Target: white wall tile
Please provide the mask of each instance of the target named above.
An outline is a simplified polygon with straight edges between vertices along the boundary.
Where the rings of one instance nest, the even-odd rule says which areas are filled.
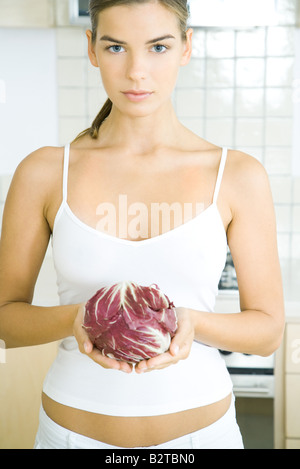
[[[102,81],[99,69],[91,65],[90,61],[88,59],[87,66],[87,86],[90,87],[102,87]]]
[[[57,38],[57,51],[58,57],[85,57],[87,54],[87,39],[84,32],[83,28],[75,27],[70,28],[57,28],[56,32]]]
[[[227,117],[232,117],[234,114],[234,89],[210,89],[206,91],[206,117],[218,117],[222,116]]]
[[[107,95],[104,89],[102,88],[92,88],[88,90],[88,117],[94,119],[99,112],[102,107],[107,99]]]
[[[197,59],[193,58],[187,66],[181,67],[179,73],[177,83],[177,88],[200,88],[205,86],[205,61],[197,58]]]
[[[267,42],[267,56],[293,56],[295,52],[294,43],[294,28],[288,27],[268,27]]]
[[[265,37],[266,33],[265,28],[258,28],[248,31],[241,31],[237,32],[236,45],[236,49],[237,57],[265,57]]]
[[[264,130],[263,119],[253,119],[241,118],[236,121],[236,142],[235,142],[238,147],[243,145],[252,146],[262,146],[264,138]]]
[[[236,112],[237,116],[244,117],[262,117],[264,113],[264,89],[258,89],[249,88],[245,89],[236,89]]]
[[[201,30],[202,29],[195,28],[193,32],[193,40],[192,38],[193,44],[192,57],[198,58],[202,58],[206,56],[206,35],[205,31]]]
[[[87,109],[86,96],[86,92],[84,88],[80,89],[65,88],[61,88],[58,93],[59,97],[59,115],[62,117],[79,117],[86,116]]]
[[[291,255],[291,251],[290,236],[289,234],[279,233],[278,234],[277,238],[278,244],[278,249],[279,257],[281,260],[285,260],[289,259]]]
[[[86,83],[86,74],[85,70],[87,65],[87,60],[84,58],[58,58],[58,68],[57,72],[58,76],[58,87],[84,87]]]
[[[204,119],[194,118],[181,118],[180,121],[181,123],[197,135],[198,135],[201,137],[203,137],[204,133]]]
[[[291,239],[292,237],[291,248],[291,257],[294,259],[300,259],[300,234],[296,233],[293,233]]]
[[[281,58],[267,58],[266,79],[266,85],[271,87],[284,86],[292,86],[293,81],[294,77],[293,78],[294,62],[294,58],[286,57],[288,58],[279,57]]]
[[[291,229],[291,206],[289,205],[275,205],[277,228],[278,233],[289,233]]]
[[[274,118],[268,118],[266,122],[266,137],[265,141],[267,146],[290,146],[292,141],[292,119]]]
[[[238,58],[237,61],[236,81],[237,87],[263,87],[265,78],[265,60],[258,58]]]
[[[13,175],[7,174],[1,174],[0,177],[0,202],[4,202],[6,199],[9,188],[10,187]]]
[[[215,118],[213,119],[206,119],[205,126],[205,138],[210,141],[215,143],[217,145],[222,146],[233,147],[234,144],[233,137],[234,120],[229,118]]]
[[[291,204],[292,202],[292,183],[291,178],[287,177],[275,176],[270,176],[269,178],[274,202],[276,204]]]
[[[217,31],[213,30],[207,32],[206,47],[207,47],[206,52],[208,57],[222,58],[229,57],[234,57],[235,53],[235,35],[234,31],[229,30],[225,30]]]
[[[266,90],[266,115],[276,117],[289,117],[293,115],[293,89],[277,88],[270,88]]]
[[[276,147],[267,147],[265,153],[265,167],[269,174],[274,175],[291,175],[291,149]]]
[[[295,232],[300,233],[300,205],[294,205],[292,209],[292,231]]]
[[[187,117],[202,117],[203,114],[205,95],[204,91],[198,89],[190,90],[186,90],[178,89],[176,95],[176,106],[177,112],[180,118]]]
[[[231,59],[207,59],[207,72],[206,79],[207,87],[233,87],[235,82],[234,70],[235,62]]]
[[[298,177],[293,179],[293,202],[296,204],[300,204],[300,178]]]
[[[89,123],[88,123],[86,118],[82,117],[65,117],[60,119],[59,133],[60,145],[64,145],[74,140],[79,133],[89,127]]]

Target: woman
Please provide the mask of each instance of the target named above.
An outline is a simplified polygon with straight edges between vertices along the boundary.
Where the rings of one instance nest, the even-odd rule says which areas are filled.
[[[17,168],[8,196],[4,214],[0,256],[0,330],[8,348],[45,343],[62,339],[58,355],[45,380],[36,448],[243,448],[242,439],[236,421],[231,381],[218,349],[268,356],[279,347],[284,329],[284,310],[280,270],[277,251],[275,218],[268,178],[262,165],[250,156],[213,145],[189,131],[177,119],[172,104],[172,94],[180,67],[189,63],[192,45],[192,30],[187,28],[187,2],[183,0],[151,1],[91,0],[92,31],[87,31],[90,61],[99,70],[109,99],[91,127],[65,148],[42,148],[27,157]],[[138,364],[134,370],[130,364],[102,356],[94,347],[82,327],[85,303],[100,287],[130,280],[146,286],[156,283],[176,306],[178,329],[168,352]],[[46,308],[31,305],[35,283],[51,236],[61,306]],[[227,242],[230,248],[236,268],[239,287],[241,312],[237,314],[213,314],[218,282],[226,260]],[[193,217],[184,223],[171,223],[165,213],[162,222],[152,214],[153,204],[193,208]],[[145,208],[134,231],[125,216],[121,216],[120,197],[126,195],[128,206],[139,203]],[[103,223],[103,203],[116,208],[116,223]],[[195,214],[195,206],[204,208]]]

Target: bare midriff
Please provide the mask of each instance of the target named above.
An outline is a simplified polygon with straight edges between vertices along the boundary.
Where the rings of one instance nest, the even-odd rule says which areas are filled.
[[[71,431],[110,445],[127,448],[152,446],[161,444],[207,427],[217,421],[225,415],[229,408],[231,403],[231,394],[225,398],[213,404],[172,414],[142,417],[122,417],[112,416],[88,412],[63,405],[53,400],[43,393],[42,398],[43,407],[49,418],[59,425]]]

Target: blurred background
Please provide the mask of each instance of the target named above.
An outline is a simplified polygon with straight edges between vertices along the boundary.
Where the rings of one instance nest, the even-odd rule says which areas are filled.
[[[300,0],[190,0],[191,25],[194,29],[194,51],[190,64],[181,70],[173,99],[175,108],[181,121],[194,132],[218,145],[247,152],[263,163],[269,174],[276,211],[279,253],[284,280],[287,318],[286,337],[271,366],[273,379],[272,393],[265,397],[238,392],[240,423],[249,434],[246,445],[253,447],[300,448],[300,351],[300,296],[299,292],[300,278]],[[11,178],[19,162],[35,149],[44,146],[63,146],[89,125],[106,99],[98,70],[91,66],[88,59],[85,31],[88,26],[87,0],[0,0],[0,226],[5,201]],[[42,347],[5,351],[5,345],[0,343],[0,448],[32,448],[37,425],[42,381],[55,355],[57,344],[50,344]],[[57,304],[55,277],[49,248],[37,285],[34,302],[45,306]],[[238,311],[238,291],[229,253],[218,302],[219,311]],[[252,365],[251,369],[258,369],[259,365]]]

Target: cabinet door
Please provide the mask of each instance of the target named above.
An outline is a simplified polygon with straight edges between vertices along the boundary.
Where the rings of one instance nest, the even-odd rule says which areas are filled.
[[[286,440],[286,445],[285,449],[300,449],[300,439],[290,439]]]
[[[39,412],[41,401],[42,386],[45,376],[57,353],[57,342],[39,346],[7,350],[0,365],[0,449],[32,449],[34,444],[35,437],[38,426]]]
[[[300,408],[299,404],[300,388],[300,374],[286,374],[286,400],[285,404],[286,412],[286,439],[295,439],[300,438]]]
[[[53,26],[53,0],[1,0],[1,6],[0,27],[48,27]]]
[[[288,324],[286,330],[286,373],[300,373],[300,324]]]

